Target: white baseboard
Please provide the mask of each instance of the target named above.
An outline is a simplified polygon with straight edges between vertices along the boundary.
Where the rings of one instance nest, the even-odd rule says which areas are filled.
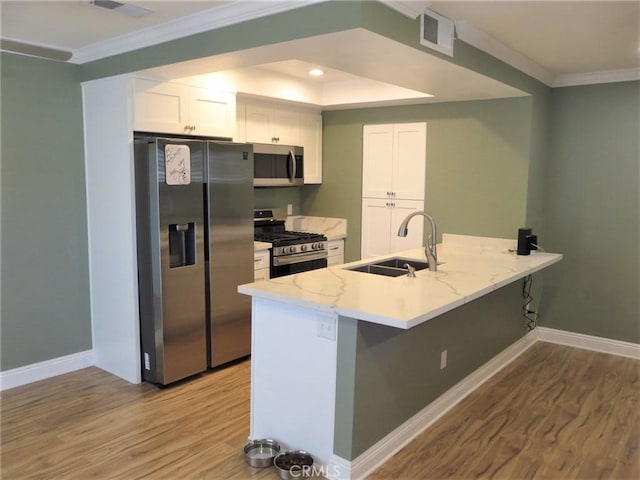
[[[364,478],[378,468],[396,453],[463,399],[534,344],[536,340],[535,331],[529,333],[513,344],[508,347],[479,368],[459,382],[415,415],[387,435],[351,462],[335,455],[331,467],[332,471],[340,472],[340,476],[334,477],[343,480],[358,480]]]
[[[95,364],[93,350],[88,350],[25,366],[1,372],[0,373],[0,391],[9,389],[48,378],[67,373],[94,365]]]
[[[337,474],[331,479],[350,480],[358,480],[363,479],[382,465],[396,453],[458,403],[499,371],[510,363],[537,341],[542,341],[632,358],[640,360],[640,345],[632,343],[542,327],[537,328],[504,350],[443,394],[433,402],[379,441],[351,462],[335,455],[331,460],[330,469]]]
[[[578,333],[570,332],[544,327],[537,327],[536,330],[538,340],[542,341],[605,353],[637,359],[640,359],[640,344],[587,335]]]

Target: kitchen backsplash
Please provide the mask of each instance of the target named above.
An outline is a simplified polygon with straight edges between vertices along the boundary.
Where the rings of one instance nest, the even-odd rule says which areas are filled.
[[[290,203],[293,207],[293,215],[300,215],[301,195],[301,189],[297,187],[291,187],[289,188],[254,188],[254,208],[259,209],[263,209],[270,208],[274,210],[274,213],[277,218],[286,218],[287,214],[286,208]]]
[[[319,233],[326,235],[329,240],[340,238],[345,238],[347,235],[347,220],[342,218],[319,217],[311,216],[301,216],[289,216],[286,221],[286,228],[290,230],[306,232]]]

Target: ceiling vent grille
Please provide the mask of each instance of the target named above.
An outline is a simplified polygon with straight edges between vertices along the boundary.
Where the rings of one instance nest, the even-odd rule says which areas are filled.
[[[453,21],[430,10],[427,10],[420,15],[420,44],[450,56],[453,56],[454,39],[455,27]]]
[[[111,10],[113,10],[132,17],[141,17],[153,13],[153,11],[145,8],[139,7],[132,5],[127,5],[116,1],[108,0],[90,0],[90,3],[95,6]]]

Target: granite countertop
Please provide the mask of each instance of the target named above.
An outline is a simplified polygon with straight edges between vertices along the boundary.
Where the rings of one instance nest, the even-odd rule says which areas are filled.
[[[389,277],[346,270],[345,268],[370,263],[377,259],[370,259],[239,286],[238,291],[245,294],[341,315],[375,323],[406,329],[422,323],[555,263],[563,259],[561,254],[534,252],[527,256],[519,256],[508,250],[516,248],[516,240],[509,240],[444,234],[443,243],[438,245],[438,271],[421,270],[416,272],[416,277]],[[420,248],[383,256],[378,259],[400,256],[404,258],[425,261],[424,249]]]

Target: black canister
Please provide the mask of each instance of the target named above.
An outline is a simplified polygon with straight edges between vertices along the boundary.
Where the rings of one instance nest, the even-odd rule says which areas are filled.
[[[517,255],[530,255],[530,241],[529,237],[531,237],[532,233],[532,228],[518,228]]]

